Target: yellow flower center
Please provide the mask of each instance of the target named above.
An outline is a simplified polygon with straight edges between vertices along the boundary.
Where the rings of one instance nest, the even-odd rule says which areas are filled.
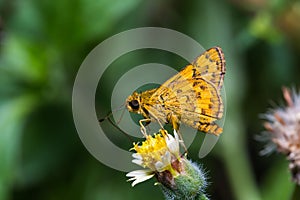
[[[148,168],[157,170],[157,163],[159,162],[163,164],[163,170],[166,170],[173,171],[173,170],[171,166],[171,159],[168,160],[168,155],[171,156],[171,151],[170,153],[166,142],[166,140],[167,134],[165,130],[161,130],[160,133],[156,134],[153,136],[148,135],[146,136],[146,140],[139,146],[138,144],[134,144],[133,150],[134,149],[142,158],[143,166]]]

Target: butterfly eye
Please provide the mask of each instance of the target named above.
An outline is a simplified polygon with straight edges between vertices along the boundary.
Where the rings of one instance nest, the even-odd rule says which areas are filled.
[[[132,109],[137,110],[139,107],[139,102],[137,100],[133,100],[129,102],[129,105]]]

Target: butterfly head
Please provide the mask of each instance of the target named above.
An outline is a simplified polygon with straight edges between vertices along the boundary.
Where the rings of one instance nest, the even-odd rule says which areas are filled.
[[[139,113],[140,109],[140,94],[136,92],[135,92],[127,98],[126,102],[126,106],[129,112],[132,112]]]

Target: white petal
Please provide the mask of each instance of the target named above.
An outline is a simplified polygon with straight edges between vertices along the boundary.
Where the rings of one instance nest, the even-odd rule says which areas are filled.
[[[177,132],[174,128],[174,134],[176,141],[180,142],[179,141],[179,137]]]
[[[179,155],[179,140],[178,135],[176,131],[177,130],[174,130],[174,134],[175,138],[171,135],[168,134],[168,138],[166,140],[167,145],[169,150],[170,150],[170,152],[177,155],[178,153]]]
[[[143,161],[138,159],[134,159],[133,161],[132,159],[132,163],[134,163],[138,165],[143,166]]]
[[[171,153],[167,151],[166,153],[165,151],[165,154],[162,158],[162,162],[163,162],[165,166],[171,164]]]
[[[151,173],[154,173],[150,170],[146,169],[144,170],[138,170],[132,171],[126,174],[127,177],[131,177],[140,176],[147,175]]]
[[[166,141],[167,145],[172,144],[175,140],[175,139],[172,135],[168,134],[167,135]]]
[[[153,177],[155,175],[153,174],[150,175],[142,177],[140,177],[134,181],[133,182],[133,183],[131,184],[133,188],[136,184],[137,184],[141,182],[145,181]]]
[[[126,181],[130,181],[134,180],[132,184],[132,187],[139,183],[149,179],[153,177],[154,176],[154,172],[150,170],[137,170],[130,172],[125,176],[129,177],[133,177],[129,179]]]
[[[165,170],[165,168],[171,164],[171,153],[167,151],[163,157],[162,155],[162,161],[159,161],[155,163],[155,167],[156,171],[157,171],[161,172]]]
[[[133,153],[132,156],[133,158],[142,160],[142,156],[141,155],[137,153]]]
[[[155,163],[155,168],[158,172],[162,172],[166,165],[164,165],[164,163],[160,161],[159,161]]]

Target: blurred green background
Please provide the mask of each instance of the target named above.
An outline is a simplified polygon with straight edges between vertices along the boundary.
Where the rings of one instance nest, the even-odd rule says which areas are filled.
[[[194,142],[190,150],[190,157],[195,161],[202,164],[208,173],[210,183],[207,192],[212,199],[231,199],[250,200],[269,199],[276,200],[289,199],[293,192],[294,186],[291,182],[285,158],[275,153],[269,156],[259,156],[259,151],[263,149],[264,144],[258,142],[253,138],[263,130],[260,115],[276,102],[281,105],[281,86],[300,86],[300,2],[280,0],[201,0],[181,1],[101,0],[96,1],[90,0],[57,1],[43,0],[0,0],[0,194],[0,199],[88,199],[144,199],[164,199],[159,189],[152,179],[133,188],[126,180],[125,173],[119,172],[103,165],[89,154],[79,139],[73,121],[71,107],[72,86],[78,69],[86,56],[95,46],[107,38],[122,31],[137,27],[154,26],[169,28],[179,31],[195,39],[206,48],[218,45],[224,50],[227,63],[227,73],[225,79],[227,98],[227,111],[224,132],[213,151],[203,159],[196,158],[200,143]],[[130,68],[138,64],[153,62],[163,63],[180,67],[185,66],[175,56],[156,51],[150,52],[146,51],[126,58],[122,65]],[[109,86],[97,100],[97,111],[109,106],[111,89],[116,80],[113,72],[104,79]],[[132,145],[119,133],[110,126],[114,141],[128,149]],[[98,114],[104,116],[106,111]]]

